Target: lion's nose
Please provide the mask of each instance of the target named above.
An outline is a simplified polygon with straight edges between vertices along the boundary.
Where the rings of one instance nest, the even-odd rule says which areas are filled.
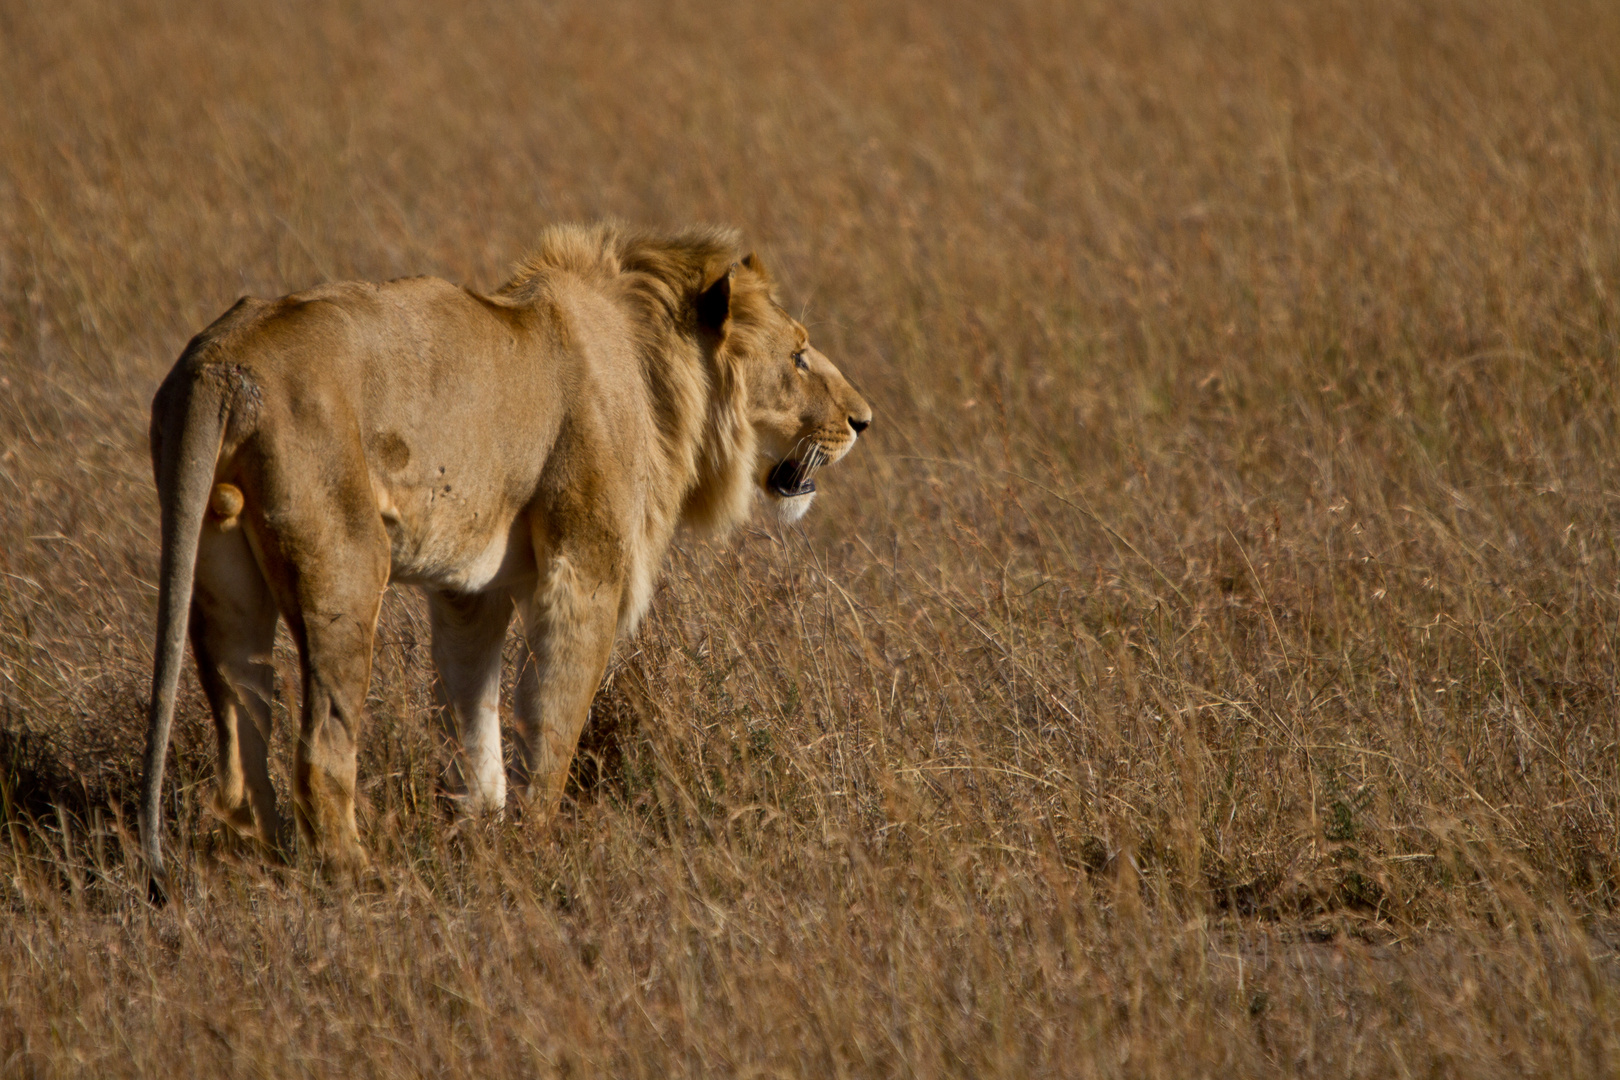
[[[853,431],[858,435],[865,431],[870,425],[870,418],[863,419],[853,416],[849,416],[848,422]]]

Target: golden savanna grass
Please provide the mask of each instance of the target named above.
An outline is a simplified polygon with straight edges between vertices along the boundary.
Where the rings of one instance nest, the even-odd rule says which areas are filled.
[[[0,5],[0,1061],[0,1075],[987,1076],[1576,1076],[1620,1071],[1620,719],[1615,660],[1620,641],[1620,7],[1607,2],[1162,2],[792,6],[689,3],[234,4]],[[617,650],[561,820],[456,828],[441,797],[424,612],[414,595],[385,602],[361,770],[377,887],[357,895],[233,848],[208,816],[212,725],[188,674],[166,801],[179,902],[150,909],[131,835],[155,606],[156,512],[144,437],[151,392],[187,339],[244,292],[272,297],[325,279],[435,273],[490,289],[548,223],[608,217],[655,225],[735,223],[755,242],[821,346],[873,403],[877,420],[798,529],[756,523],[723,544],[682,541],[641,632]],[[284,768],[297,662],[283,645],[277,743]]]

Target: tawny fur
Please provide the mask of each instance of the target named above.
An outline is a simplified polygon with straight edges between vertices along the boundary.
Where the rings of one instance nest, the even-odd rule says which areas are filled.
[[[809,473],[848,452],[871,410],[775,300],[771,280],[753,255],[739,260],[734,232],[700,228],[665,237],[600,225],[552,228],[504,286],[488,297],[434,278],[327,285],[269,302],[245,298],[190,343],[154,398],[151,440],[163,525],[159,626],[142,808],[143,848],[155,879],[161,880],[159,793],[187,621],[220,744],[216,808],[233,826],[284,852],[291,836],[267,776],[272,675],[268,656],[278,615],[286,621],[301,655],[305,683],[292,795],[299,832],[328,865],[352,869],[364,863],[354,820],[355,761],[380,594],[390,581],[416,585],[429,595],[442,714],[455,748],[450,779],[471,807],[498,808],[506,801],[497,720],[501,646],[514,608],[521,614],[529,659],[519,677],[515,715],[523,792],[540,813],[552,813],[616,635],[631,632],[648,605],[655,576],[677,525],[722,532],[744,517],[757,490],[794,518],[810,503]]]

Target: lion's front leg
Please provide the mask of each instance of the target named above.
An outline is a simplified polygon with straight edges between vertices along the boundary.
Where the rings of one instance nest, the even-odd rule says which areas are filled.
[[[594,580],[583,575],[564,557],[555,558],[532,599],[519,605],[524,617],[528,652],[516,686],[515,718],[518,736],[522,794],[532,809],[549,818],[560,804],[574,752],[610,655],[618,618],[621,584]]]
[[[453,745],[449,776],[453,792],[466,810],[476,812],[502,811],[506,798],[506,780],[501,758],[498,711],[503,647],[513,602],[504,590],[480,594],[455,594],[431,589],[428,593],[432,632],[432,652],[438,675],[436,694],[441,712],[441,723]]]

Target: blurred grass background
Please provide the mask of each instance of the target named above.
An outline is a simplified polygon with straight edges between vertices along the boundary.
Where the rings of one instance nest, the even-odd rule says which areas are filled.
[[[0,4],[0,1072],[5,1075],[1242,1076],[1566,1076],[1616,1073],[1620,879],[1616,424],[1620,339],[1620,8],[1597,0],[1425,2],[837,3],[797,9],[686,2],[223,4]],[[606,216],[652,225],[734,223],[760,250],[815,339],[872,401],[878,419],[797,530],[756,523],[722,544],[682,541],[642,632],[622,644],[593,716],[563,822],[455,830],[440,804],[424,611],[410,594],[386,601],[361,773],[381,888],[354,896],[233,849],[206,815],[213,736],[190,675],[169,770],[171,840],[185,903],[151,911],[131,843],[159,553],[145,432],[151,392],[189,336],[244,293],[274,297],[325,279],[432,273],[491,289],[546,223]],[[282,768],[297,664],[283,646],[279,737]]]

